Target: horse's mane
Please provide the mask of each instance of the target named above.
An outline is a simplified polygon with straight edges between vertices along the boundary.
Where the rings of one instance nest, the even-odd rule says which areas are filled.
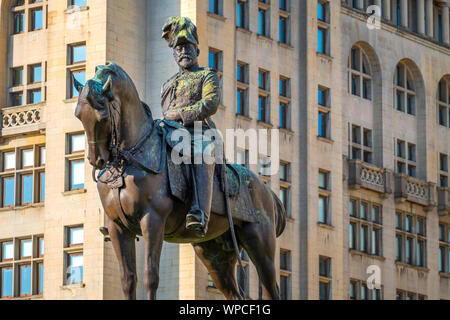
[[[146,113],[150,119],[153,119],[152,113],[150,107],[144,102],[140,100],[138,91],[137,90],[132,79],[123,68],[114,62],[108,61],[105,65],[101,65],[97,67],[97,71],[94,79],[104,84],[105,84],[109,76],[112,75],[119,80],[128,82],[132,88],[135,95],[138,101],[141,101],[143,107]]]

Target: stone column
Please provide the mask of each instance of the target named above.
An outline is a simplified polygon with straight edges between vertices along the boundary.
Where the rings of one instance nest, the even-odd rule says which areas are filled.
[[[434,35],[434,21],[433,17],[434,15],[433,0],[426,0],[426,35],[430,37],[433,37]]]
[[[408,27],[408,0],[401,0],[401,25],[404,27]]]
[[[391,0],[384,0],[383,3],[383,18],[386,20],[390,21],[391,19]]]
[[[448,45],[450,44],[450,34],[449,15],[449,5],[448,0],[447,2],[443,2],[441,3],[442,9],[442,14],[443,18],[442,22],[443,34],[443,42]]]
[[[423,34],[425,34],[425,0],[417,0],[417,21],[418,33]]]

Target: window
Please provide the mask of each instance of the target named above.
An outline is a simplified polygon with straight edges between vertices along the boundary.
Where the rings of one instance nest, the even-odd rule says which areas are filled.
[[[438,251],[439,260],[438,267],[439,265],[439,272],[442,273],[450,274],[450,224],[439,223],[439,253]]]
[[[372,133],[372,129],[362,128],[357,125],[351,125],[350,135],[351,135],[350,139],[351,143],[350,148],[351,154],[351,158],[354,159],[362,160],[367,163],[373,163],[373,150]]]
[[[331,218],[331,192],[330,173],[326,171],[320,170],[319,173],[319,178],[318,187],[319,191],[318,204],[318,219],[319,223],[329,225],[332,223]]]
[[[291,30],[290,21],[291,19],[289,9],[289,4],[290,6],[289,0],[280,0],[279,3],[279,37],[279,42],[285,44],[290,45]]]
[[[69,48],[70,51],[69,56],[69,63],[70,65],[86,61],[86,45],[84,44],[79,44],[75,45],[70,45]]]
[[[208,64],[209,68],[216,70],[214,71],[222,72],[222,51],[216,49],[210,48],[209,51],[208,60]]]
[[[219,78],[220,87],[222,88],[223,86],[223,52],[219,50],[213,48],[209,48],[208,59],[208,64],[209,68],[215,70]],[[220,90],[220,104],[223,104],[223,90]]]
[[[270,38],[270,11],[264,6],[265,7],[260,7],[258,10],[258,35]]]
[[[290,79],[285,77],[282,77],[281,75],[279,82],[279,94],[281,97],[290,98]]]
[[[83,254],[84,232],[83,226],[74,226],[72,227],[66,227],[65,248],[65,267],[66,265],[65,283],[66,285],[83,282],[83,273],[84,259]]]
[[[285,103],[280,103],[279,108],[279,127],[285,129],[289,129],[290,125],[289,124],[289,105]]]
[[[68,174],[68,182],[66,185],[66,191],[76,190],[84,188],[84,180],[85,166],[84,161],[85,139],[85,135],[82,133],[77,133],[73,134],[68,134],[67,137],[68,146],[67,148],[66,159]]]
[[[438,101],[437,105],[438,109],[438,123],[442,126],[446,127],[450,127],[450,78],[445,78],[440,81],[439,84]]]
[[[11,82],[13,87],[16,86],[23,85],[24,83],[24,71],[23,67],[19,67],[15,68],[12,68],[11,71],[12,76],[12,80]]]
[[[405,141],[397,139],[396,142],[396,173],[401,174],[407,174],[412,177],[416,177],[417,173],[416,166],[416,145],[411,143],[406,143]]]
[[[280,163],[280,167],[279,171],[280,181],[286,182],[290,182],[291,181],[290,174],[290,164],[288,163]]]
[[[17,238],[10,240],[0,240],[1,259],[0,262],[0,298],[4,298],[25,297],[35,295],[43,294],[43,255],[39,254],[40,250],[40,246],[43,246],[43,236],[31,236],[27,238]],[[38,248],[36,251],[32,248]]]
[[[69,0],[69,7],[72,6],[79,7],[83,7],[87,5],[87,0]]]
[[[259,96],[258,101],[258,120],[262,122],[269,123],[270,121],[270,107],[269,103],[268,98],[267,96]]]
[[[411,115],[416,115],[415,104],[415,92],[414,83],[411,71],[409,69],[405,64],[399,63],[397,66],[394,80],[395,84],[395,94],[396,110],[402,112],[406,112]]]
[[[82,84],[86,84],[86,46],[85,42],[80,44],[74,44],[68,46],[68,65],[67,69],[68,81],[68,91],[67,95],[69,99],[70,98],[78,97],[80,93],[78,91],[75,86],[73,79],[74,78]]]
[[[292,217],[291,202],[291,198],[290,169],[290,164],[288,163],[280,163],[279,171],[280,185],[280,192],[279,196],[281,201],[285,207],[287,215],[290,219]]]
[[[13,271],[12,267],[2,267],[1,269],[0,267],[1,273],[1,284],[2,284],[0,297],[3,298],[12,297],[13,295]]]
[[[317,3],[317,19],[324,22],[328,22],[328,3],[327,3],[319,1]]]
[[[25,13],[24,11],[20,11],[18,12],[14,12],[13,17],[13,21],[14,25],[13,26],[13,33],[16,34],[22,33],[25,32]]]
[[[331,280],[332,276],[331,271],[331,258],[321,256],[320,258],[319,256],[319,274],[320,278],[319,285],[319,299],[322,300],[331,300]]]
[[[42,6],[41,8],[33,9],[31,11],[31,31],[39,30],[43,28],[43,13]]]
[[[271,173],[271,161],[270,157],[260,156],[258,160],[258,174],[264,177],[270,177]]]
[[[39,190],[37,184],[41,183],[41,179],[45,173],[45,163],[41,163],[35,159],[35,155],[43,146],[37,145],[13,150],[0,153],[2,158],[2,169],[0,172],[0,176],[2,188],[2,197],[1,201],[2,207],[12,207],[17,205],[22,206],[42,202],[41,196],[45,191],[45,189]],[[16,191],[16,182],[18,188]]]
[[[382,300],[383,292],[383,288],[378,289],[374,288],[375,289],[369,289],[366,283],[362,281],[358,280],[351,280],[350,283],[350,299],[353,300]]]
[[[403,212],[396,212],[396,259],[397,261],[421,267],[427,267],[426,254],[426,218],[417,215],[407,214]]]
[[[409,292],[397,289],[396,294],[396,300],[427,300],[427,297],[424,295],[418,294],[413,292]]]
[[[351,53],[349,59],[348,67],[349,71],[349,91],[353,95],[361,97],[368,100],[372,100],[372,76],[371,69],[367,55],[363,51],[360,47],[356,46],[352,48]]]
[[[329,89],[321,86],[319,86],[318,91],[318,104],[321,106],[326,107],[330,107],[329,102],[329,96],[330,92]]]
[[[279,0],[279,9],[285,11],[290,11],[290,0]]]
[[[30,104],[34,104],[39,103],[43,100],[42,99],[41,89],[36,89],[38,90],[29,90],[28,92],[28,96],[29,100],[28,103]]]
[[[237,96],[236,113],[239,115],[248,116],[248,87],[249,89],[248,82],[248,65],[242,62],[238,62],[237,67]]]
[[[209,0],[209,7],[208,12],[218,15],[221,15],[222,8],[222,0]]]
[[[249,166],[249,155],[248,150],[238,150],[236,154],[237,155],[236,164],[238,164],[244,166],[248,168]]]
[[[12,91],[9,95],[9,106],[20,106],[26,104],[35,104],[44,101],[45,83],[45,70],[42,63],[39,64],[29,65],[27,69],[28,71],[27,76],[24,75],[24,67],[19,67],[11,68],[11,73],[10,84]],[[41,83],[37,88],[36,84],[38,84]],[[29,86],[32,86],[29,90]]]
[[[291,270],[292,272],[291,265],[291,252],[288,250],[280,249],[280,296],[281,300],[291,300]]]
[[[281,76],[279,82],[279,127],[285,129],[289,130],[291,127],[291,110],[290,103],[291,105],[290,92],[290,79],[285,77]]]
[[[372,255],[378,256],[382,256],[382,209],[380,205],[360,200],[350,199],[349,204],[350,225],[349,226],[349,248]]]
[[[248,84],[248,64],[242,63],[243,62],[238,62],[237,67],[237,81],[243,83]]]
[[[326,55],[330,55],[329,41],[330,27],[328,2],[322,1],[318,1],[317,14],[318,23],[317,46],[317,52]]]
[[[330,177],[330,173],[328,172],[323,171],[319,171],[319,188],[325,190],[330,190],[330,181],[329,183]]]
[[[11,93],[10,96],[11,105],[12,107],[16,106],[20,106],[24,104],[23,95],[23,93],[21,92],[14,92],[16,93]]]
[[[248,29],[248,0],[238,0],[237,2],[237,6],[236,21],[237,27],[244,29]]]
[[[324,138],[327,139],[331,139],[330,130],[331,125],[330,120],[330,112],[319,111],[318,114],[318,137]]]
[[[447,187],[449,186],[448,181],[448,171],[449,173],[448,166],[449,166],[448,163],[449,163],[448,159],[448,155],[444,154],[440,153],[442,154],[439,154],[439,183],[441,187]]]
[[[331,127],[330,96],[330,90],[324,87],[320,86],[318,88],[318,110],[319,108],[318,115],[318,136],[327,139],[331,139]]]

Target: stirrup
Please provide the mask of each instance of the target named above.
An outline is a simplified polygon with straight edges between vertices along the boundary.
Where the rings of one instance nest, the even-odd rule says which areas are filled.
[[[186,229],[191,231],[195,231],[196,235],[200,237],[205,237],[206,234],[204,225],[200,222],[195,219],[195,217],[188,215],[187,214],[186,221]]]

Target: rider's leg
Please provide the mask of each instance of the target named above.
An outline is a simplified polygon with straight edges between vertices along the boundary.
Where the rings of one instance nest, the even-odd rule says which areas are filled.
[[[198,231],[199,235],[204,236],[207,232],[207,228],[211,209],[214,174],[214,169],[215,165],[203,163],[204,164],[193,164],[193,187],[197,189],[193,193],[194,195],[193,204],[186,218],[186,228],[192,230]],[[194,198],[197,194],[197,199]]]
[[[214,143],[204,143],[203,136],[199,137],[194,135],[194,139],[192,141],[192,156],[193,164],[191,164],[192,181],[193,185],[193,197],[192,206],[186,218],[186,229],[195,230],[199,236],[205,236],[207,232],[207,228],[211,209],[213,187],[215,163],[214,155]]]

